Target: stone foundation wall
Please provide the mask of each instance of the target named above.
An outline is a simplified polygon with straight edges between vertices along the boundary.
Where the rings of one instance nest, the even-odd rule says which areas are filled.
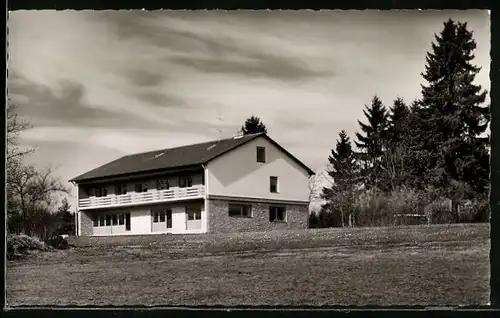
[[[239,217],[229,216],[228,209],[229,203],[234,201],[215,199],[208,199],[208,206],[209,216],[208,225],[208,233],[215,233],[243,232],[254,231],[282,230],[301,229],[306,229],[308,226],[308,205],[304,203],[290,204],[280,204],[264,202],[244,202],[252,206],[252,217]],[[269,207],[275,205],[286,206],[287,222],[269,222]],[[233,203],[242,203],[235,201]]]
[[[93,233],[93,217],[92,212],[88,211],[80,211],[80,222],[81,236],[91,236]]]

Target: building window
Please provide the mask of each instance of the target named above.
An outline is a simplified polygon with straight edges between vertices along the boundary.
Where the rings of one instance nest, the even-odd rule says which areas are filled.
[[[189,175],[183,175],[179,176],[179,187],[183,188],[184,187],[192,187],[192,177]]]
[[[96,227],[115,226],[120,225],[124,225],[125,223],[125,214],[121,213],[115,213],[111,214],[105,214],[95,215],[93,219],[93,226]]]
[[[166,223],[166,228],[172,228],[172,212],[171,208],[166,210],[160,210],[152,211],[153,219],[153,223]]]
[[[106,215],[105,218],[106,224],[104,225],[108,226],[111,226],[111,215]]]
[[[231,204],[230,202],[229,206],[228,211],[229,216],[234,217],[251,217],[251,205],[239,204]]]
[[[265,147],[257,147],[257,162],[261,163],[265,163],[266,161],[266,156]]]
[[[127,185],[125,184],[117,184],[115,187],[115,194],[118,195],[123,195],[127,193]]]
[[[138,183],[136,184],[135,185],[135,192],[139,193],[140,192],[147,192],[148,190],[148,188],[147,183]]]
[[[269,218],[270,222],[286,222],[286,211],[285,207],[281,207],[271,206],[269,212]]]
[[[166,190],[170,188],[168,179],[161,179],[156,181],[156,186],[157,190]]]
[[[128,213],[130,212],[126,213],[125,218],[125,229],[126,231],[130,231],[131,229],[131,224],[130,213]]]
[[[201,211],[189,210],[187,210],[188,220],[191,221],[197,220],[201,220]]]
[[[270,192],[273,193],[277,193],[278,191],[278,177],[274,176],[271,176],[270,179]]]
[[[97,189],[96,187],[95,196],[98,197],[102,197],[107,196],[107,189],[108,191],[107,187],[98,187]]]
[[[166,216],[168,213],[168,211],[162,210],[158,210],[156,211],[152,211],[153,217],[153,223],[165,223],[166,221]]]
[[[166,215],[166,224],[167,222],[166,227],[168,228],[172,228],[172,210],[167,210]]]

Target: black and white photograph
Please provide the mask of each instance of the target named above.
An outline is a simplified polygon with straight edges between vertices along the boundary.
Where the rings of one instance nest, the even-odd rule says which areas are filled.
[[[165,307],[234,306],[314,306],[485,306],[490,304],[490,75],[491,23],[489,10],[108,10],[23,10],[7,12],[6,200],[6,307],[157,306]]]

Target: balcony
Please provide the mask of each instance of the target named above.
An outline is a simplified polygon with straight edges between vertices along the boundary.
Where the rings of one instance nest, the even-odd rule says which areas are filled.
[[[113,194],[101,197],[92,197],[79,199],[79,209],[81,210],[111,207],[122,207],[146,204],[180,201],[183,200],[203,198],[205,193],[205,187],[201,185],[191,187],[181,188],[177,187],[165,190],[151,190],[147,192],[132,192],[121,195],[117,195]]]

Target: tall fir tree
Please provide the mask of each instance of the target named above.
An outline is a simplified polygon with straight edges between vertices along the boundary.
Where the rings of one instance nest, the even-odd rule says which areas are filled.
[[[245,135],[251,134],[262,133],[267,133],[267,128],[264,124],[259,117],[253,115],[247,119],[246,120],[244,124],[241,128],[241,132]]]
[[[480,136],[485,133],[490,119],[488,106],[482,106],[485,100],[487,92],[483,90],[481,86],[473,83],[480,68],[472,64],[474,57],[473,51],[477,47],[472,32],[467,29],[467,24],[450,20],[444,22],[444,27],[440,34],[435,36],[431,52],[427,52],[427,63],[422,76],[427,83],[422,86],[422,98],[419,109],[421,126],[419,130],[419,150],[426,153],[427,168],[430,173],[429,180],[436,186],[453,191],[454,182],[464,182],[473,187],[476,192],[483,193],[487,191],[489,175],[489,168],[488,139]]]
[[[402,141],[408,131],[407,126],[410,113],[410,109],[405,103],[403,99],[398,97],[394,102],[392,107],[389,110],[389,115],[388,117],[389,121],[388,134],[388,138],[391,143],[398,143]]]
[[[384,150],[388,135],[387,135],[389,124],[389,115],[387,109],[378,96],[374,96],[370,106],[365,105],[364,114],[368,121],[367,125],[358,120],[362,132],[355,133],[358,140],[355,143],[360,152],[356,154],[362,165],[362,174],[365,180],[365,186],[369,188],[374,186],[379,188],[382,184],[380,179],[382,172],[381,160]]]
[[[406,148],[406,153],[405,164],[407,168],[407,173],[405,183],[410,187],[422,190],[427,186],[428,186],[430,181],[426,178],[429,167],[428,158],[430,154],[422,145],[421,139],[425,134],[423,130],[424,124],[423,126],[424,111],[419,100],[414,100],[409,107],[409,112],[406,121],[406,131],[403,142]],[[424,137],[427,138],[432,137],[432,133],[431,135]]]
[[[66,197],[62,199],[61,206],[58,208],[56,216],[59,218],[60,226],[58,230],[57,229],[58,234],[68,234],[73,235],[75,232],[75,220],[74,216],[71,212],[71,207]]]
[[[323,188],[322,194],[322,198],[327,201],[322,207],[322,211],[328,211],[333,214],[339,213],[342,226],[347,222],[346,215],[352,212],[350,208],[352,204],[354,188],[357,181],[356,175],[357,171],[356,165],[355,154],[352,148],[351,142],[346,132],[342,130],[339,135],[335,149],[332,149],[329,158],[329,168],[327,171],[328,175],[332,178],[333,182],[332,186]]]
[[[336,186],[344,187],[349,186],[353,181],[355,169],[355,155],[351,143],[350,139],[344,129],[339,134],[339,139],[334,150],[333,148],[330,155],[328,159],[330,167],[327,171],[328,175],[332,178]]]
[[[410,108],[407,106],[402,98],[398,97],[390,108],[388,117],[389,121],[387,131],[387,137],[384,143],[384,147],[381,164],[381,174],[380,178],[384,184],[380,188],[387,191],[394,190],[407,183],[412,171],[409,168],[409,150],[408,146],[409,134],[408,126],[410,122]]]

